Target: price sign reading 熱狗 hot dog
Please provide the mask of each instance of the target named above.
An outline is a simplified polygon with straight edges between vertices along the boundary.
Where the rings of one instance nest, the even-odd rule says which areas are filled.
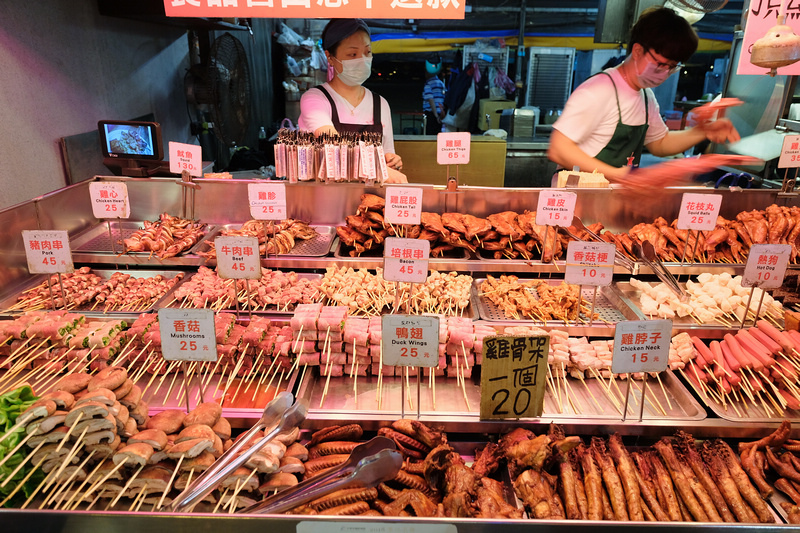
[[[742,286],[750,287],[756,286],[762,289],[775,288],[782,286],[791,251],[791,246],[787,244],[753,244],[750,249],[742,280]]]
[[[541,417],[546,383],[549,345],[549,336],[492,336],[484,338],[481,371],[481,398],[480,419],[511,419]]]

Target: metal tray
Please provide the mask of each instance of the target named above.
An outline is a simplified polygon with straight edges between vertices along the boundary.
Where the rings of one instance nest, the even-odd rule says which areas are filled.
[[[128,238],[142,228],[143,222],[121,220],[98,224],[90,228],[71,240],[71,248],[73,252],[79,253],[122,255],[123,249],[122,240]],[[203,236],[199,241],[188,250],[181,252],[179,256],[190,254],[203,242]],[[157,257],[149,252],[131,252],[126,255],[142,257],[150,256]],[[210,229],[208,225],[204,225],[202,229],[203,235],[207,235]]]
[[[595,313],[599,314],[599,319],[594,320],[594,325],[611,324],[616,324],[617,322],[635,318],[633,314],[624,301],[609,287],[599,287],[595,304]],[[487,298],[481,295],[480,286],[487,278],[476,278],[473,282],[473,290],[477,297],[479,313],[482,319],[492,322],[512,322],[522,324],[542,324],[542,321],[526,320],[518,320],[506,317],[504,313]],[[590,287],[584,287],[582,291],[582,298],[591,306],[594,290]],[[564,326],[564,320],[559,321],[548,321],[546,325],[551,326]],[[580,321],[584,326],[589,323],[588,316],[582,313]],[[556,285],[560,284],[561,280],[549,280],[549,284]]]
[[[431,257],[431,260],[441,260],[454,259],[461,260],[470,258],[470,254],[468,250],[464,248],[455,248],[446,252],[440,257]],[[338,259],[353,259],[349,254],[350,247],[346,246],[339,238],[338,244],[335,248],[334,257]],[[366,251],[357,257],[371,259],[383,259],[383,246],[381,245]]]
[[[494,251],[482,249],[478,249],[475,254],[480,261],[500,261],[514,263],[540,265],[555,265],[563,271],[564,265],[565,263],[563,259],[558,259],[554,262],[544,263],[541,260],[541,252],[535,251],[531,253],[531,259],[526,259],[522,256],[512,259],[507,257],[495,258],[494,255]]]
[[[323,257],[328,255],[331,250],[331,246],[336,235],[334,226],[318,225],[311,225],[311,227],[317,231],[317,235],[311,239],[307,240],[296,240],[294,248],[287,254],[282,254],[278,257],[296,256],[301,257]],[[224,230],[237,230],[241,228],[241,224],[227,224],[214,227],[206,236],[192,251],[192,253],[204,252],[208,252],[213,246],[214,239]],[[207,263],[215,263],[215,259],[207,259]]]
[[[125,314],[149,312],[155,309],[161,301],[173,292],[182,281],[180,281],[167,291],[164,295],[149,306],[133,310],[123,309],[111,309],[105,312],[102,306],[98,306],[92,309],[92,304],[84,305],[70,310],[90,316],[112,314]],[[92,269],[92,273],[96,274],[104,281],[108,281],[115,272],[123,272],[135,278],[146,278],[161,275],[170,280],[183,271],[176,270],[146,270],[130,269],[126,270]],[[38,275],[29,279],[25,284],[20,286],[17,290],[9,294],[0,301],[0,314],[15,314],[20,311],[10,312],[6,310],[17,302],[17,297],[25,291],[37,286],[47,280],[47,275]]]

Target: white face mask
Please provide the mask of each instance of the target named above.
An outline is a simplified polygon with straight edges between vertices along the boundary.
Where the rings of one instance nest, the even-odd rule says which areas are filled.
[[[359,86],[365,82],[370,77],[371,73],[372,57],[366,57],[344,60],[340,60],[332,56],[330,57],[342,64],[342,72],[335,74],[344,84],[352,87]]]
[[[672,73],[671,70],[658,71],[658,64],[648,61],[643,73],[637,73],[638,85],[643,88],[650,88],[657,87],[669,78]]]

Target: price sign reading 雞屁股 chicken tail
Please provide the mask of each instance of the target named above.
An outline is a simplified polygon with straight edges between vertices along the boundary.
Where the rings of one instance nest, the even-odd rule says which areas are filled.
[[[254,183],[248,184],[248,197],[251,216],[257,220],[281,220],[287,218],[286,195],[285,183],[275,183]]]
[[[217,356],[214,313],[211,309],[174,309],[160,308],[158,312],[159,331],[161,336],[161,348],[164,359],[170,361],[217,361]]]
[[[384,211],[385,221],[392,224],[420,224],[421,217],[423,190],[422,188],[407,187],[387,186]]]
[[[390,281],[414,283],[424,283],[428,276],[428,265],[430,250],[430,242],[423,239],[410,239],[390,237],[384,240],[384,269],[383,276],[385,280]]]
[[[741,285],[747,287],[757,286],[762,289],[777,288],[782,286],[791,251],[791,246],[787,244],[755,244],[750,247]]]
[[[214,241],[217,259],[217,273],[223,279],[260,279],[262,275],[260,262],[258,238],[254,236],[217,236]]]
[[[559,190],[543,190],[539,192],[535,222],[539,225],[559,226],[566,227],[572,225],[577,198],[577,193]]]
[[[90,198],[93,214],[97,219],[122,218],[126,219],[130,217],[130,208],[128,194],[127,184],[123,182],[92,182],[89,184]]]
[[[390,366],[435,367],[439,364],[439,317],[391,314],[393,315],[383,315],[381,320],[382,338],[382,364]]]
[[[617,374],[648,372],[661,372],[667,368],[672,327],[672,320],[646,320],[642,321],[628,321],[618,322],[615,329],[614,348],[612,358],[612,373]]]
[[[609,285],[612,280],[616,249],[613,243],[605,243],[570,241],[568,245],[565,273],[565,281],[570,284],[596,286],[602,286]]]
[[[549,336],[528,337],[524,336],[492,336],[484,338],[481,371],[481,398],[480,419],[513,419],[539,417],[542,413],[546,383],[549,346]]]
[[[677,222],[677,228],[680,230],[686,230],[709,231],[715,228],[722,201],[722,195],[718,194],[683,193],[682,199]]]
[[[70,248],[68,233],[62,230],[23,230],[22,234],[29,272],[33,274],[71,273],[74,269]]]

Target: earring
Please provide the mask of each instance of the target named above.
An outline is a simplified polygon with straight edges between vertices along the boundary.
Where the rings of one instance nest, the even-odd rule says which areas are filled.
[[[327,81],[329,82],[334,78],[335,72],[334,68],[332,64],[333,63],[328,62],[327,75]]]

